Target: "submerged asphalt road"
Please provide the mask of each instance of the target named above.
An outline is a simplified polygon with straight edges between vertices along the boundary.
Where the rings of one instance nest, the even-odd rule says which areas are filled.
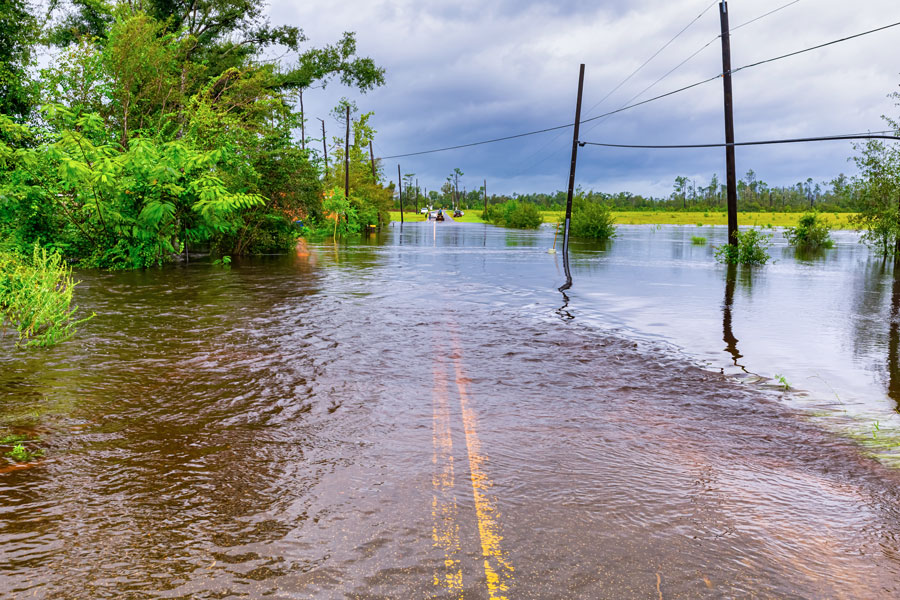
[[[0,589],[5,597],[28,598],[890,598],[900,594],[900,477],[783,403],[778,394],[697,367],[672,349],[581,323],[577,282],[569,302],[534,278],[547,275],[527,241],[481,225],[408,224],[356,246],[311,245],[309,256],[238,260],[230,270],[203,265],[133,273],[83,273],[78,303],[98,314],[71,343],[46,353],[5,351],[0,357],[0,395],[5,423],[39,433],[49,446],[46,461],[0,475]]]

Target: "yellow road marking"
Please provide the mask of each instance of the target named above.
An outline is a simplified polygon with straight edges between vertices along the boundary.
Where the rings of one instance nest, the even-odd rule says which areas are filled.
[[[443,588],[452,596],[462,600],[463,596],[463,581],[461,563],[459,557],[461,551],[456,499],[454,493],[454,462],[449,409],[447,394],[447,380],[442,363],[436,362],[434,367],[433,416],[433,484],[434,490],[432,511],[433,519],[433,545],[444,552],[443,568],[435,571],[434,578],[434,586]]]
[[[490,491],[493,484],[487,475],[484,468],[488,458],[481,452],[481,444],[477,434],[477,418],[470,406],[466,382],[461,364],[462,353],[458,338],[453,332],[452,338],[454,351],[453,358],[467,448],[479,532],[484,560],[484,569],[489,593],[492,600],[509,600],[506,595],[512,582],[514,569],[502,549],[501,545],[502,537],[498,520],[499,512]]]

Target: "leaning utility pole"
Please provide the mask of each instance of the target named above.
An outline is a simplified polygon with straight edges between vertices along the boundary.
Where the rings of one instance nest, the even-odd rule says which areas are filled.
[[[578,143],[584,79],[585,65],[581,63],[580,68],[573,136],[573,140],[567,198],[564,229],[563,252],[563,259],[566,282],[558,288],[560,292],[569,289],[572,285],[572,280],[569,266],[568,257],[569,235],[575,182],[576,162],[577,164]]]
[[[303,102],[303,89],[301,88],[299,92],[299,96],[301,111],[301,147],[304,152],[305,150],[305,116]]]
[[[346,110],[346,123],[345,146],[345,199],[349,200],[349,147],[350,125],[350,107],[348,103]]]
[[[404,221],[403,209],[402,194],[402,179],[400,166],[398,163],[398,193],[400,209],[401,223],[402,225]]]
[[[734,139],[733,102],[731,68],[729,22],[727,8],[727,2],[723,0],[720,5],[724,99],[726,150],[727,207],[728,213],[728,242],[735,247],[738,243],[737,234],[738,230],[737,215],[737,188]]]
[[[372,146],[372,142],[370,139],[369,144],[370,156],[370,160],[373,178],[373,180],[377,181],[376,169],[375,164],[373,151]]]
[[[318,118],[322,124],[323,144],[323,150],[325,166],[325,175],[327,178],[328,170],[328,166],[327,147],[325,125],[324,120]]]

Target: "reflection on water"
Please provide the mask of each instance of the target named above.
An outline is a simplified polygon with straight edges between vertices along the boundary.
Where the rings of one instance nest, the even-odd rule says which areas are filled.
[[[483,550],[469,463],[473,454],[496,503],[502,544],[516,570],[509,597],[581,598],[896,597],[900,591],[900,475],[860,456],[857,446],[795,415],[795,398],[745,385],[718,373],[782,373],[817,406],[833,404],[832,386],[850,413],[880,419],[884,431],[898,399],[899,271],[874,258],[847,233],[824,258],[801,260],[776,236],[775,263],[756,270],[716,265],[711,248],[690,245],[691,228],[620,227],[619,237],[608,245],[573,240],[569,266],[548,252],[554,229],[532,232],[447,222],[398,225],[357,241],[301,245],[292,256],[236,259],[229,270],[202,263],[138,272],[80,274],[77,304],[98,314],[73,341],[47,351],[0,350],[0,421],[42,436],[49,458],[31,469],[0,473],[0,596],[75,600],[131,598],[441,598],[434,581],[447,559],[435,538],[437,488],[455,520],[446,527],[457,541],[464,597],[486,598]],[[440,455],[451,457],[455,476],[434,470],[437,425],[444,428]],[[576,285],[561,296],[554,288],[569,267]],[[725,228],[704,228],[713,245],[725,242]]]
[[[725,350],[732,356],[734,365],[746,371],[746,369],[737,362],[742,357],[737,348],[738,339],[734,335],[732,328],[732,308],[734,300],[734,294],[737,275],[737,266],[732,264],[728,264],[726,272],[725,295],[722,307],[723,329],[723,340],[726,344]]]

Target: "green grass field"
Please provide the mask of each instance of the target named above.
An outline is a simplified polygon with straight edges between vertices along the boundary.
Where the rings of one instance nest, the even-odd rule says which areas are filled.
[[[664,211],[642,212],[615,212],[616,224],[667,224],[690,225],[727,225],[727,215],[723,212],[668,212]],[[796,226],[803,213],[738,213],[738,225],[746,226],[767,227],[767,226],[780,227]],[[833,229],[852,229],[848,219],[854,214],[850,213],[840,213],[836,214],[824,213],[823,216]],[[544,213],[547,221],[547,215],[554,214],[553,219],[562,218],[562,213]]]
[[[689,225],[727,225],[727,215],[723,212],[706,212],[632,211],[634,212],[614,212],[616,223],[624,225],[636,224]],[[766,226],[781,227],[796,226],[803,213],[761,212],[757,213],[739,213],[738,218],[739,225],[745,226],[768,227]],[[823,216],[833,229],[853,229],[848,220],[854,213],[822,213]],[[467,210],[462,218],[453,219],[458,222],[481,223],[481,210]],[[564,211],[543,211],[544,223],[553,223],[564,220]],[[424,215],[406,212],[403,217],[408,221],[424,221]],[[399,211],[391,211],[391,220],[400,221]]]
[[[420,222],[425,220],[425,215],[411,212],[404,211],[403,216],[405,222]],[[391,221],[400,222],[401,218],[400,215],[400,211],[390,211],[390,217]]]

